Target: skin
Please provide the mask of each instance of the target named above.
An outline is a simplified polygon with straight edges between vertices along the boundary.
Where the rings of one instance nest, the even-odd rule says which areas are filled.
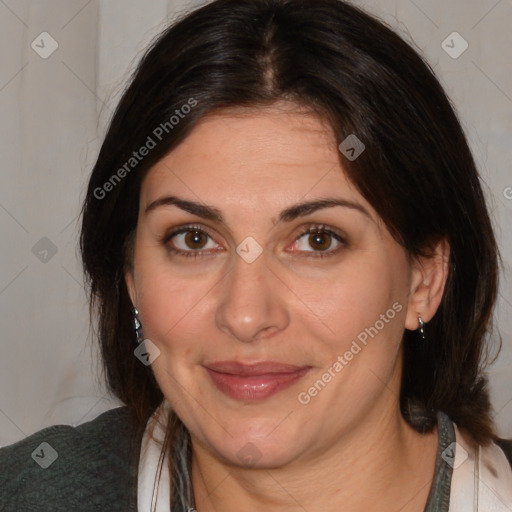
[[[411,429],[399,412],[399,394],[402,359],[401,340],[405,329],[417,329],[419,314],[427,323],[439,307],[447,275],[448,245],[440,242],[433,258],[409,261],[403,248],[390,235],[379,216],[344,175],[334,134],[319,118],[285,102],[254,111],[228,110],[204,117],[187,138],[149,171],[142,184],[133,266],[125,276],[130,297],[139,311],[144,333],[162,352],[151,366],[165,397],[190,431],[193,449],[192,478],[197,511],[366,511],[424,511],[434,472],[438,430],[424,436]],[[205,361],[234,360],[246,363],[267,360],[312,367],[308,374],[288,388],[259,402],[238,401],[219,392],[202,366]],[[402,307],[306,406],[297,399],[329,369],[364,329],[374,325],[396,302]],[[321,209],[288,222],[276,222],[281,211],[294,203],[329,197],[344,198],[366,208],[368,217],[356,209],[339,206]],[[153,201],[169,195],[210,205],[221,211],[225,224],[200,217],[169,204],[144,212]],[[235,250],[250,235],[264,250],[252,263],[247,263]],[[179,235],[163,243],[164,235],[191,223],[209,232],[197,241]],[[318,223],[344,236],[344,244],[326,234],[319,244],[303,230]],[[248,465],[237,454],[248,443],[254,443],[260,455]],[[168,251],[173,247],[190,252],[203,250],[203,257],[189,258]],[[333,255],[322,258],[314,256],[323,250]]]

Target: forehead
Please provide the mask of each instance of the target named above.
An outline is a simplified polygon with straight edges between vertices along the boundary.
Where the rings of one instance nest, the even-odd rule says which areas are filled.
[[[260,208],[262,213],[283,209],[290,204],[302,200],[336,196],[362,204],[376,220],[377,215],[348,179],[340,163],[335,134],[327,123],[314,114],[285,103],[270,108],[225,110],[206,116],[198,122],[187,138],[150,169],[143,182],[141,197],[141,208],[163,195],[171,194],[206,203],[219,205],[221,209]]]

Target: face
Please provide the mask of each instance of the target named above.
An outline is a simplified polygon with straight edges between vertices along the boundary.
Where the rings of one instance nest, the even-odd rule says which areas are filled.
[[[230,112],[205,117],[185,140],[149,171],[142,183],[133,270],[125,275],[131,299],[139,311],[145,337],[153,342],[161,352],[151,366],[165,396],[197,442],[218,457],[240,466],[249,460],[260,467],[293,463],[329,447],[343,434],[353,429],[377,407],[398,403],[401,342],[410,298],[412,271],[403,248],[395,242],[372,207],[348,181],[341,166],[334,135],[318,118],[281,106],[245,114]]]

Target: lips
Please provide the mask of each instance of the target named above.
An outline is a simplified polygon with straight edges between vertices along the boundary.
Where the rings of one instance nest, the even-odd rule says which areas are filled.
[[[299,366],[268,361],[249,364],[245,364],[233,361],[220,361],[204,364],[205,369],[217,389],[234,399],[247,402],[259,401],[269,397],[289,387],[304,376],[312,368],[308,366]]]
[[[245,364],[232,361],[221,361],[204,364],[206,367],[214,371],[233,375],[250,376],[269,374],[277,374],[292,373],[297,371],[304,367],[274,362],[262,362],[250,364]]]

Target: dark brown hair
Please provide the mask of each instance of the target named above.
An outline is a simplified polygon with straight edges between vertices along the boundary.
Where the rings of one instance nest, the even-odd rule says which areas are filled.
[[[365,144],[366,150],[353,162],[340,153],[340,162],[352,182],[382,218],[391,233],[411,257],[428,254],[434,243],[445,237],[450,245],[449,274],[441,305],[426,329],[426,343],[420,343],[416,332],[405,330],[403,375],[400,402],[403,417],[421,433],[433,429],[436,411],[440,409],[483,446],[495,437],[484,367],[497,288],[499,254],[475,164],[454,110],[430,67],[410,46],[384,24],[351,5],[337,0],[217,0],[193,11],[165,30],[145,53],[114,114],[90,179],[82,217],[81,248],[83,263],[90,288],[91,312],[98,315],[98,335],[108,384],[113,393],[130,408],[141,426],[164,398],[149,366],[144,366],[133,354],[135,336],[132,328],[131,307],[123,275],[129,256],[129,241],[136,228],[141,181],[147,171],[189,134],[199,120],[208,113],[230,107],[264,107],[283,99],[308,108],[329,124],[339,143],[353,133]],[[158,143],[135,165],[127,165],[134,152],[146,144],[150,136]],[[177,123],[170,118],[192,99],[195,104]]]

